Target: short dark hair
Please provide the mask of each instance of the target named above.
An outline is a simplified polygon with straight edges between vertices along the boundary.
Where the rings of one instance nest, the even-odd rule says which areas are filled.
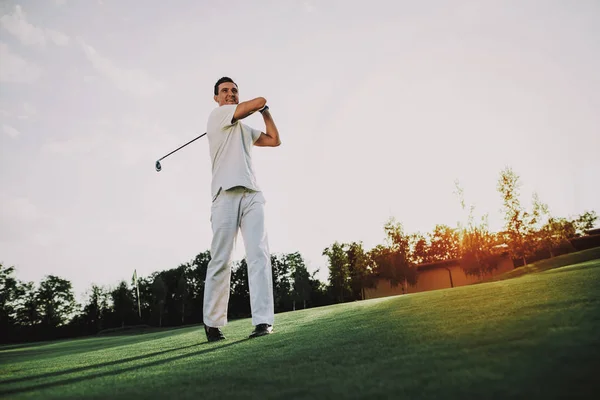
[[[214,95],[218,95],[218,91],[219,87],[220,84],[228,82],[233,83],[237,86],[235,87],[239,86],[230,78],[228,77],[221,77],[216,83],[214,87]]]

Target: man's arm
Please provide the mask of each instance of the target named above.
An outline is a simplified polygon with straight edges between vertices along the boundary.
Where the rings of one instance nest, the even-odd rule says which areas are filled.
[[[262,112],[262,113],[266,128],[266,133],[261,133],[260,137],[255,141],[254,145],[264,147],[278,147],[281,143],[278,130],[271,115],[268,109]]]
[[[266,104],[266,99],[262,97],[257,97],[257,98],[243,102],[239,103],[236,108],[233,118],[232,123],[245,118],[257,111],[263,108]]]

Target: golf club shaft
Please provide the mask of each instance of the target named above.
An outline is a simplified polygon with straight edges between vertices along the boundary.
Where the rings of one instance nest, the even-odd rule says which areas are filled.
[[[164,156],[159,159],[158,161],[160,161],[177,151],[193,142],[198,139],[206,135],[206,133],[203,134],[197,137],[185,144],[176,149]]]

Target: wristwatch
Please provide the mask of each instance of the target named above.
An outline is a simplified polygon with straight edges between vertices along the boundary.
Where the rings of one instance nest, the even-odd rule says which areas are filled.
[[[268,105],[265,105],[264,107],[259,110],[259,111],[261,114],[265,111],[269,109]]]

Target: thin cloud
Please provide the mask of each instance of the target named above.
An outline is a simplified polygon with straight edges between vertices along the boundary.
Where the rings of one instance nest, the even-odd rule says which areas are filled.
[[[21,132],[19,131],[15,128],[9,125],[3,123],[2,128],[3,133],[12,138],[16,138],[21,135]]]
[[[36,65],[11,52],[5,43],[0,42],[0,69],[0,82],[13,83],[32,83],[38,80],[42,74],[42,69]]]
[[[59,46],[66,46],[68,45],[70,40],[69,36],[63,33],[57,31],[51,30],[46,30],[46,34],[50,39],[53,43]]]
[[[25,14],[20,6],[16,5],[13,13],[4,15],[0,18],[0,25],[7,31],[25,45],[38,45],[45,46],[49,41],[59,46],[65,46],[69,44],[69,36],[63,33],[53,30],[40,28],[28,22]]]
[[[121,90],[135,96],[144,97],[153,95],[160,91],[164,88],[164,84],[153,78],[149,74],[142,70],[136,69],[126,69],[118,67],[113,61],[99,54],[97,50],[80,38],[76,38],[87,58],[91,63],[95,70],[103,76],[111,81]]]
[[[316,10],[316,6],[310,2],[306,1],[302,3],[304,4],[303,5],[305,12],[310,13],[314,13]]]
[[[42,152],[49,154],[67,155],[84,154],[88,154],[92,153],[101,147],[107,140],[101,133],[92,133],[91,134],[74,136],[63,140],[54,140],[47,143],[42,146]]]
[[[17,119],[24,120],[28,120],[33,118],[37,115],[37,111],[35,107],[28,103],[23,103],[23,104],[16,117]]]
[[[41,210],[31,199],[26,197],[1,194],[0,201],[0,242],[17,244],[27,240],[32,240],[33,244],[45,247],[53,243],[56,230],[60,225],[60,221]]]

